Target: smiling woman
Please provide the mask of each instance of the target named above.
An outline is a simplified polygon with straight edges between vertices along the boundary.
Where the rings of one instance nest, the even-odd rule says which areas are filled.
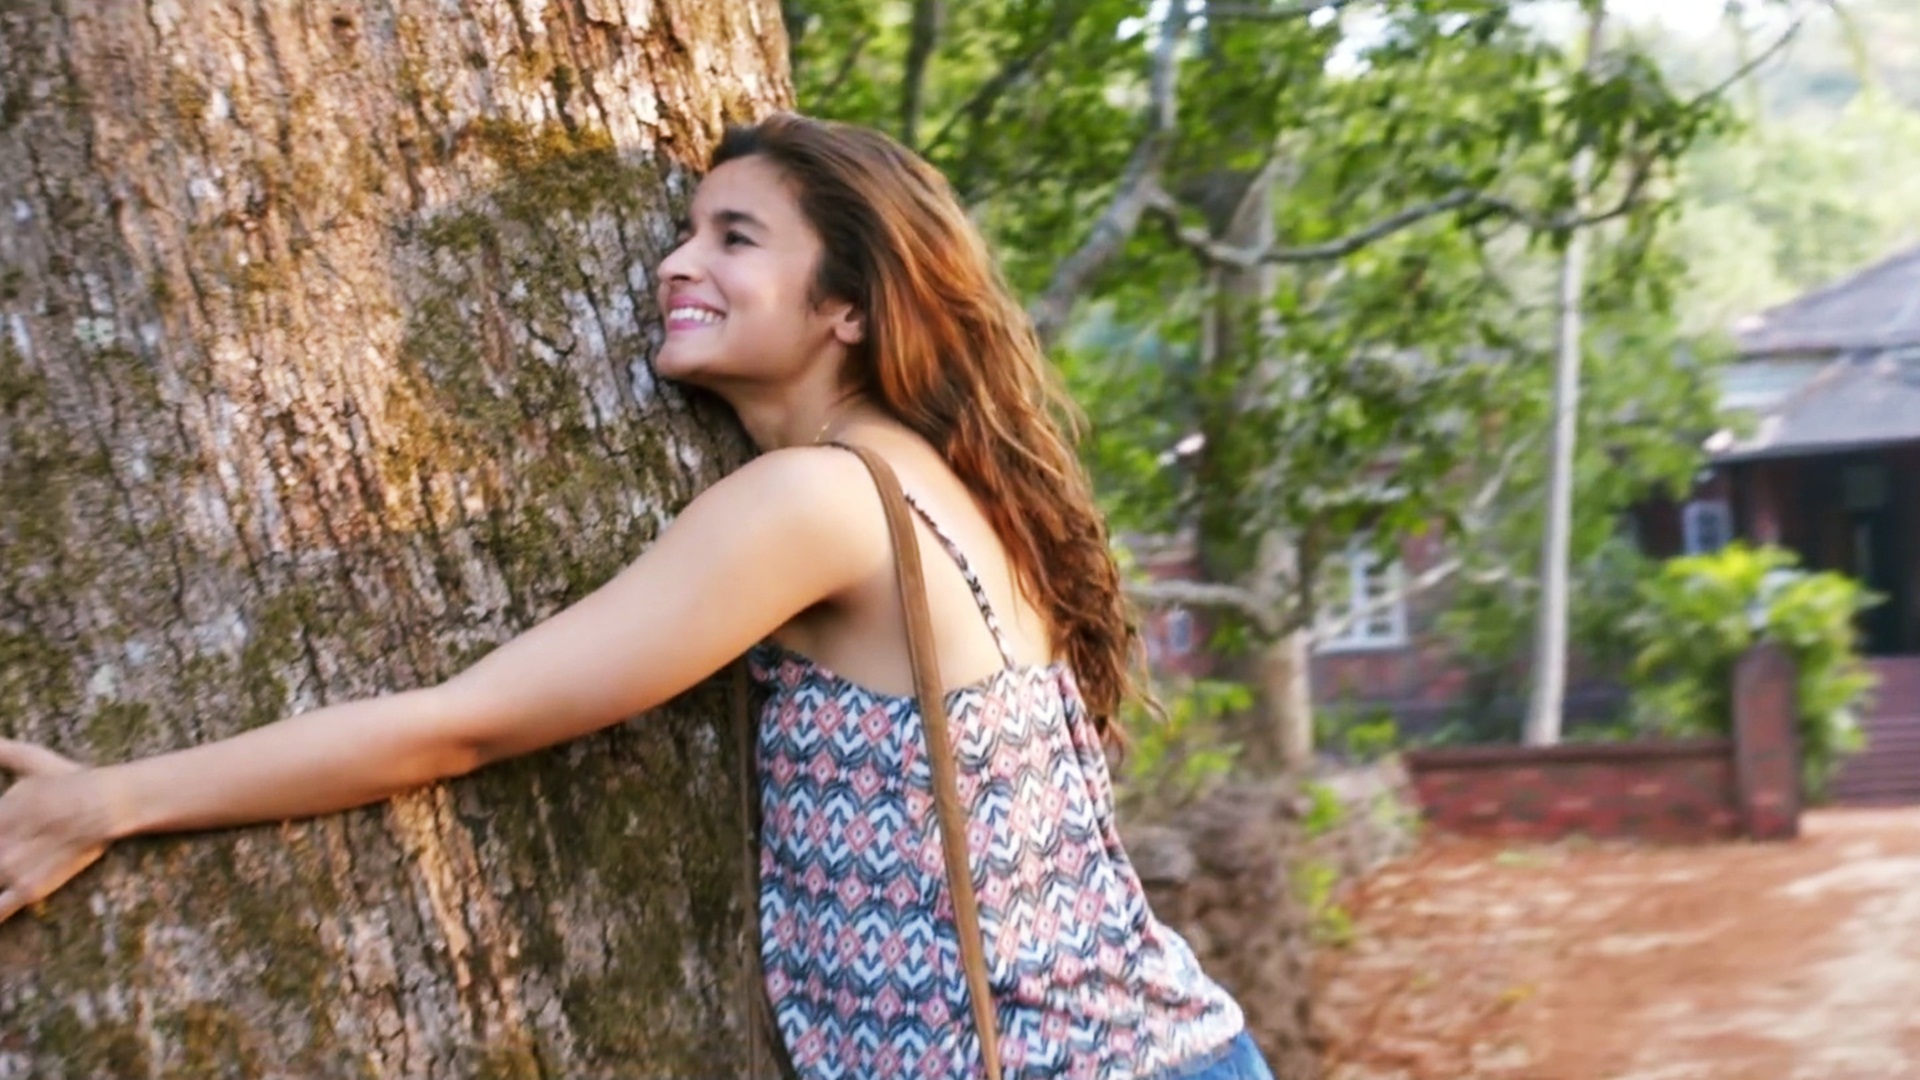
[[[796,395],[817,399],[840,372],[809,361],[831,340],[844,349],[859,345],[863,330],[854,304],[815,296],[823,249],[819,234],[808,224],[777,165],[754,156],[719,163],[703,181],[693,201],[690,224],[682,230],[682,242],[659,266],[660,308],[666,312],[666,339],[655,359],[655,370],[664,376],[705,386],[730,399],[742,394],[778,404]],[[762,433],[755,438],[760,446],[791,444],[801,439]],[[800,385],[807,378],[823,386]]]
[[[780,1045],[803,1076],[1265,1078],[1236,1003],[1200,971],[1190,948],[1152,914],[1118,837],[1104,751],[1138,648],[1102,523],[1063,424],[1070,412],[1026,319],[942,177],[881,133],[784,115],[727,132],[693,201],[691,226],[658,273],[667,333],[655,370],[717,394],[737,415],[762,454],[700,495],[647,552],[588,594],[444,682],[329,706],[189,749],[85,769],[24,743],[0,743],[0,762],[26,775],[0,799],[0,920],[62,885],[121,837],[306,817],[368,804],[591,733],[670,700],[745,653],[757,687],[760,947]]]

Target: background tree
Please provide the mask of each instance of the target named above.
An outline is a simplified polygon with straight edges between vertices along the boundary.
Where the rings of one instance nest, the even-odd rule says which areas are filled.
[[[1413,531],[1440,526],[1459,539],[1479,529],[1486,505],[1537,443],[1538,430],[1509,421],[1533,408],[1511,389],[1530,386],[1548,341],[1515,334],[1521,302],[1502,284],[1536,239],[1620,218],[1619,237],[1643,237],[1658,219],[1676,157],[1718,118],[1717,94],[1683,98],[1637,47],[1589,79],[1536,16],[1555,4],[1263,2],[983,4],[916,19],[920,5],[879,6],[857,32],[837,32],[832,3],[796,0],[798,97],[806,108],[895,127],[910,86],[923,149],[948,172],[1007,253],[1010,270],[1096,423],[1090,458],[1122,525],[1159,533],[1194,523],[1209,581],[1141,587],[1142,598],[1207,606],[1225,615],[1260,695],[1249,743],[1262,758],[1299,761],[1308,742],[1306,652],[1317,628],[1323,568],[1359,533],[1386,555]],[[1594,209],[1579,213],[1564,163],[1582,147],[1594,154]],[[1432,586],[1463,564],[1452,559],[1414,585]],[[1604,265],[1634,276],[1648,271],[1616,258]]]
[[[325,703],[439,680],[608,577],[744,447],[730,427],[654,382],[651,270],[724,119],[746,119],[789,101],[780,15],[771,3],[644,5],[11,4],[0,15],[0,399],[0,731],[105,762],[216,737]],[[736,792],[716,732],[724,699],[705,694],[618,731],[361,812],[198,839],[128,842],[49,904],[0,930],[0,1076],[608,1077],[736,1072],[744,1055]]]
[[[1920,101],[1902,81],[1901,59],[1920,49],[1920,28],[1905,5],[1853,0],[1842,6],[1747,4],[1738,36],[1726,22],[1704,32],[1613,16],[1611,32],[1640,43],[1688,93],[1702,92],[1746,64],[1754,73],[1727,96],[1739,122],[1711,134],[1685,154],[1677,171],[1666,225],[1648,257],[1665,264],[1665,271],[1638,279],[1650,290],[1623,307],[1620,298],[1589,293],[1587,415],[1581,418],[1570,564],[1570,639],[1591,670],[1624,672],[1636,649],[1624,629],[1636,607],[1635,591],[1657,573],[1620,532],[1620,517],[1649,491],[1683,498],[1704,458],[1696,444],[1718,425],[1716,368],[1733,351],[1729,331],[1740,319],[1920,241],[1915,170],[1920,164]],[[1511,739],[1519,716],[1514,702],[1528,687],[1526,628],[1537,605],[1540,472],[1522,459],[1451,591],[1439,633],[1472,672],[1470,700],[1450,738]],[[1674,432],[1691,432],[1694,440],[1675,443]],[[1538,295],[1538,283],[1514,283]]]

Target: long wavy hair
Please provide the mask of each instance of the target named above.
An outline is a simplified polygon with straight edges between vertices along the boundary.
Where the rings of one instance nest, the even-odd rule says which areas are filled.
[[[865,316],[864,341],[849,353],[849,388],[863,392],[939,450],[982,507],[1009,554],[1019,588],[1049,620],[1055,653],[1067,659],[1102,738],[1118,740],[1115,716],[1125,698],[1140,691],[1134,679],[1140,644],[1087,476],[1073,449],[1083,421],[1042,349],[1031,323],[944,177],[921,158],[877,130],[780,113],[756,124],[727,130],[710,165],[760,155],[781,170],[825,248],[813,284],[814,302],[836,299],[854,304]]]

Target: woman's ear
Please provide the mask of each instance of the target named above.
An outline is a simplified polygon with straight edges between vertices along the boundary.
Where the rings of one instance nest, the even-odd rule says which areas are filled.
[[[843,345],[851,347],[865,340],[865,315],[857,308],[848,304],[834,320],[833,331],[836,338]]]

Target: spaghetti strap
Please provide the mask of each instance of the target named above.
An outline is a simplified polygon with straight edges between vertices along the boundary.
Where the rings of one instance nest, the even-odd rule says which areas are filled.
[[[1010,668],[1016,666],[1009,644],[981,581],[960,547],[911,493],[903,493],[907,503],[924,521],[956,564],[971,591],[985,623],[1002,657],[1004,665]]]
[[[911,492],[903,492],[905,501],[924,522],[957,566],[970,590],[1006,667],[1012,668],[1017,666],[1000,622],[988,598],[982,582],[957,543]],[[852,451],[846,444],[832,442],[824,444]]]

